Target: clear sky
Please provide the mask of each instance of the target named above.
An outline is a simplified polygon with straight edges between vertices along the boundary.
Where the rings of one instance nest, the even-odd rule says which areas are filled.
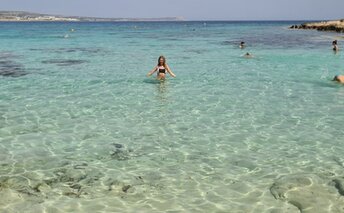
[[[334,19],[344,18],[344,0],[0,0],[0,10],[17,10],[53,14],[69,15],[103,17],[108,17],[117,18],[115,17],[145,18],[168,17],[181,16],[189,20],[311,20]]]

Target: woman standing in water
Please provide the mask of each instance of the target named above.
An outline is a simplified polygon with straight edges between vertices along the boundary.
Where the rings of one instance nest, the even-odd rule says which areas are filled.
[[[153,73],[157,72],[157,79],[160,80],[164,80],[166,77],[166,72],[168,72],[172,77],[176,77],[176,75],[174,74],[166,63],[166,58],[164,56],[160,56],[158,59],[158,63],[147,75],[147,76],[151,76]]]

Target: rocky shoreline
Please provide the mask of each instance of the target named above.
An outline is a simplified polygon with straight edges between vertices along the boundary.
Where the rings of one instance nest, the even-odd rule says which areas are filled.
[[[309,23],[304,23],[300,25],[293,25],[290,27],[288,28],[293,29],[314,29],[320,31],[331,31],[340,33],[344,33],[344,19],[340,19],[342,20],[330,21],[315,22]]]

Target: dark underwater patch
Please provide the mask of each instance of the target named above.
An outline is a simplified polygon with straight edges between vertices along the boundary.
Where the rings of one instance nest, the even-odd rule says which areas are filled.
[[[100,48],[82,48],[77,47],[73,48],[54,48],[50,49],[38,48],[31,48],[28,50],[33,51],[38,51],[54,53],[69,53],[78,52],[91,54],[95,54],[104,51]]]
[[[102,49],[98,48],[59,48],[54,51],[58,53],[63,52],[76,52],[91,53],[91,54],[98,53],[102,51]]]
[[[7,52],[0,52],[0,60],[4,60],[17,58],[18,56],[11,54],[13,53]]]
[[[230,41],[224,41],[220,43],[222,44],[220,45],[233,45],[238,44],[239,46],[240,42]]]
[[[89,62],[86,60],[81,60],[65,59],[52,59],[50,60],[45,60],[41,62],[44,64],[54,64],[58,66],[68,66],[77,65]]]
[[[202,54],[207,52],[207,50],[203,49],[188,49],[183,52],[186,52],[191,53]]]
[[[23,65],[13,60],[16,56],[10,53],[0,53],[0,76],[11,77],[18,77],[23,76],[28,74],[25,70]]]

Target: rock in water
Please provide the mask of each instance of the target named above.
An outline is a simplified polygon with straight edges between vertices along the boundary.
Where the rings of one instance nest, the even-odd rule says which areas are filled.
[[[334,186],[338,191],[338,193],[342,196],[344,196],[344,178],[338,178],[333,180]]]
[[[344,212],[344,203],[342,199],[338,199],[339,194],[335,187],[329,186],[328,181],[320,178],[316,175],[312,174],[297,174],[291,175],[284,176],[280,178],[271,186],[270,191],[273,196],[278,200],[285,201],[296,207],[303,213],[309,213],[340,212]]]
[[[343,33],[344,31],[344,24],[343,20],[338,20],[336,21],[326,21],[320,22],[304,23],[298,26],[299,25],[293,25],[289,28],[292,29],[315,29],[321,31],[332,31],[340,33]]]

